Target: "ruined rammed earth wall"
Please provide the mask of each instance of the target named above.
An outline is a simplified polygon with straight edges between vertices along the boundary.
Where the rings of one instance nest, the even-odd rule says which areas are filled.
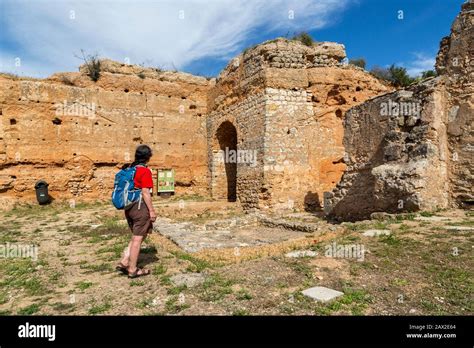
[[[189,74],[161,72],[134,66],[127,66],[111,61],[103,61],[101,78],[95,83],[82,73],[57,74],[46,80],[14,79],[0,75],[0,193],[4,204],[18,199],[31,200],[34,196],[33,186],[38,179],[46,179],[50,184],[50,192],[53,198],[66,199],[75,197],[108,198],[113,184],[113,176],[121,164],[133,160],[135,146],[141,143],[149,144],[154,149],[154,156],[150,164],[151,168],[172,167],[176,170],[178,192],[207,193],[207,173],[205,116],[207,112],[207,93],[212,82]]]

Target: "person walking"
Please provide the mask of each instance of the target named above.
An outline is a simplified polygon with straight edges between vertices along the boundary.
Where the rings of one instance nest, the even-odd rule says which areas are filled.
[[[133,180],[135,190],[141,190],[141,194],[139,200],[133,203],[125,209],[125,216],[132,233],[131,241],[125,250],[121,262],[117,265],[116,269],[121,272],[128,275],[129,278],[134,278],[151,274],[151,270],[137,267],[137,263],[142,243],[152,230],[153,224],[157,216],[154,208],[152,204],[151,191],[153,187],[153,182],[151,170],[147,166],[153,154],[151,148],[147,145],[141,145],[136,148],[134,163],[122,168],[135,167],[135,175]]]

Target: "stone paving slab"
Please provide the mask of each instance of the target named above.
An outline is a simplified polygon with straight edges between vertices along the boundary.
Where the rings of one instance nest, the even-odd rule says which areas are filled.
[[[255,217],[250,215],[243,218],[237,218],[235,223],[227,221],[222,222],[220,221],[209,223],[202,225],[188,222],[184,223],[177,223],[167,218],[158,218],[155,222],[153,227],[155,231],[169,238],[186,252],[193,253],[206,249],[233,248],[237,248],[245,246],[259,246],[305,237],[307,234],[303,232],[290,230],[289,229],[254,225]],[[249,223],[244,222],[245,219],[249,219]]]
[[[183,273],[181,274],[177,274],[170,277],[171,282],[176,286],[181,286],[186,285],[186,287],[191,288],[201,284],[205,281],[205,276],[201,273]]]
[[[303,295],[304,295],[313,299],[319,302],[321,302],[325,303],[331,301],[340,296],[345,295],[342,292],[328,288],[324,287],[313,287],[302,291]]]
[[[474,231],[474,227],[462,226],[445,226],[445,228],[449,231]]]
[[[298,250],[300,251],[295,251],[285,254],[285,257],[292,258],[313,257],[314,257],[318,255],[319,254],[315,251],[309,250]]]
[[[383,230],[371,229],[363,232],[363,236],[372,237],[384,235],[390,235],[391,233],[391,231],[389,230]]]
[[[418,216],[413,219],[419,221],[437,222],[447,221],[452,220],[448,217],[436,216],[429,216],[431,217],[423,216]]]

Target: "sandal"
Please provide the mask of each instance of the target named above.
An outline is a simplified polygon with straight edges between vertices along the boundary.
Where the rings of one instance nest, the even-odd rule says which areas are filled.
[[[115,270],[120,272],[124,274],[124,275],[128,275],[128,267],[125,266],[121,263],[120,263],[116,266]]]
[[[135,272],[132,273],[128,273],[128,278],[132,278],[130,279],[136,278],[141,276],[145,276],[150,274],[151,272],[150,270],[142,268],[137,268]]]

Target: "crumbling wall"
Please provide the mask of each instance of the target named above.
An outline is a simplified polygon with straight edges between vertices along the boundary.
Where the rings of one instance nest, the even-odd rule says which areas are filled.
[[[438,80],[434,79],[408,89],[383,95],[351,109],[346,113],[344,144],[346,152],[344,160],[347,168],[341,180],[332,192],[326,194],[325,209],[331,216],[343,220],[355,220],[369,217],[371,213],[381,211],[393,213],[427,209],[435,207],[444,208],[448,206],[447,162],[448,154],[446,139],[446,126],[447,116],[443,109],[445,98],[443,90],[438,88]]]
[[[451,37],[443,39],[437,61],[437,69],[440,76],[399,91],[370,100],[347,111],[344,127],[344,139],[346,171],[335,189],[325,194],[325,210],[330,217],[341,220],[353,220],[367,218],[373,212],[381,211],[397,213],[407,211],[430,210],[463,204],[472,204],[473,130],[474,111],[473,106],[472,41],[474,32],[473,23],[473,2],[463,4],[461,13],[454,22]]]
[[[238,130],[238,149],[256,151],[258,160],[255,168],[239,163],[237,168],[238,196],[244,207],[277,208],[303,208],[315,210],[321,207],[323,190],[332,189],[342,174],[345,165],[341,163],[343,154],[342,139],[343,111],[371,97],[392,90],[361,69],[340,63],[346,55],[342,44],[323,42],[310,47],[291,40],[277,39],[259,45],[248,50],[231,61],[218,79],[216,85],[210,92],[209,105],[211,112],[208,118],[208,136],[211,185],[214,197],[222,199],[223,181],[218,177],[226,174],[214,164],[215,154],[218,150],[215,145],[215,133],[221,123],[230,120]]]
[[[339,180],[345,167],[342,161],[344,150],[342,144],[343,117],[344,111],[372,97],[393,90],[363,70],[341,62],[346,55],[343,45],[326,42],[310,47],[287,40],[278,40],[264,45],[263,55],[268,61],[265,67],[265,89],[267,97],[266,110],[264,180],[265,189],[268,193],[263,205],[274,208],[318,210],[322,208],[323,192],[329,188],[332,189]],[[275,62],[276,57],[281,58]]]
[[[446,107],[448,111],[448,143],[450,151],[449,174],[450,190],[454,205],[465,207],[474,204],[474,196],[473,192],[474,182],[474,45],[474,1],[469,1],[462,6],[462,10],[453,23],[450,36],[442,39],[436,65],[437,72],[443,77],[448,95],[448,99]]]
[[[207,93],[213,81],[181,73],[168,73],[103,60],[101,78],[95,83],[82,73],[71,73],[57,74],[45,80],[21,79],[0,75],[0,190],[3,200],[33,200],[35,181],[45,178],[50,184],[50,193],[54,199],[66,199],[74,197],[97,198],[108,198],[113,184],[113,175],[122,164],[133,160],[135,146],[143,143],[150,144],[155,154],[150,164],[151,168],[172,167],[176,170],[178,192],[207,193],[207,168],[205,126],[205,116],[207,112]]]

